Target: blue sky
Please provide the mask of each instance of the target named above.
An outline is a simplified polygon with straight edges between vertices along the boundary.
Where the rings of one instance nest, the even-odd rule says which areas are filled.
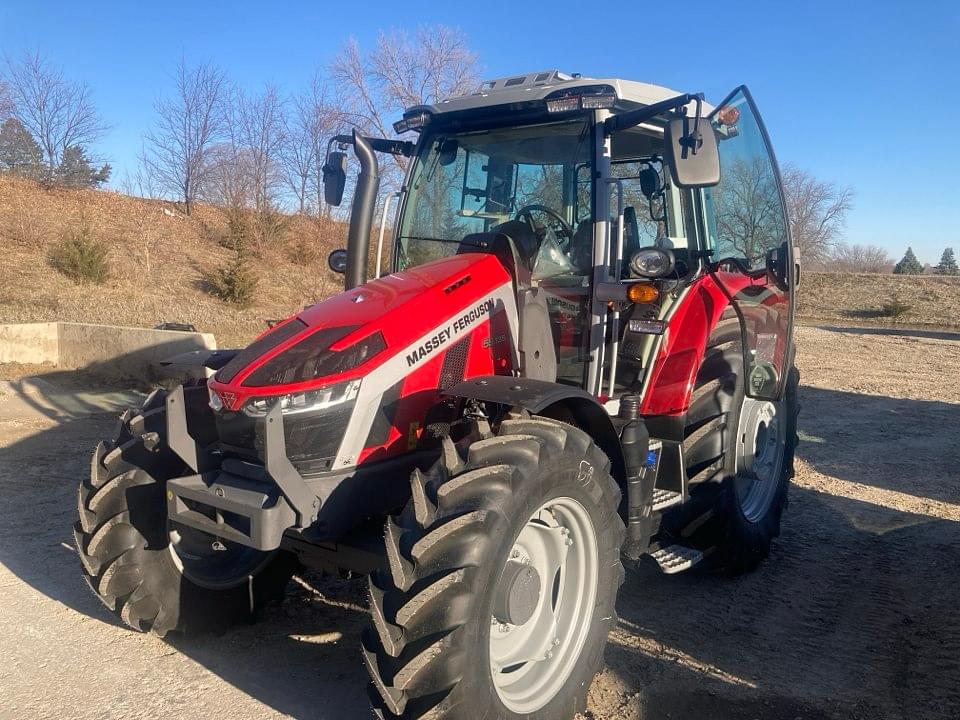
[[[268,81],[290,91],[304,85],[316,67],[326,65],[349,34],[368,46],[382,29],[440,23],[459,26],[466,33],[487,77],[551,68],[597,76],[620,76],[705,93],[716,102],[734,86],[746,82],[757,100],[782,163],[792,161],[821,177],[854,186],[858,197],[846,231],[848,241],[881,244],[898,257],[911,244],[922,261],[935,263],[947,244],[960,250],[960,145],[955,136],[956,117],[960,116],[960,2],[736,2],[537,3],[505,2],[461,3],[364,1],[351,3],[177,2],[49,2],[0,0],[0,52],[13,55],[36,48],[66,69],[68,76],[88,82],[111,130],[98,150],[113,162],[117,182],[134,166],[142,135],[152,121],[154,97],[168,89],[172,70],[181,54],[191,61],[214,61],[243,86],[254,88]]]

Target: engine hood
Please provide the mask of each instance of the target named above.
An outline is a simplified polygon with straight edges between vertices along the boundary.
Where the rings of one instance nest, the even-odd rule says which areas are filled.
[[[362,377],[447,322],[496,289],[511,281],[510,275],[492,254],[463,254],[435,261],[372,281],[308,307],[274,327],[241,352],[210,381],[211,388],[240,404],[247,397],[297,392]],[[346,354],[357,347],[364,351],[359,363],[333,363],[334,372],[310,377],[287,377],[272,370],[301,362],[310,353]]]

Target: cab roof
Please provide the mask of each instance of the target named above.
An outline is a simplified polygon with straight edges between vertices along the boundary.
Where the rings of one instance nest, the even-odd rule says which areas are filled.
[[[547,70],[484,81],[476,92],[447,99],[435,104],[411,108],[408,112],[424,110],[434,114],[454,113],[482,108],[545,100],[548,96],[582,88],[594,88],[598,86],[608,86],[617,97],[617,106],[627,110],[639,106],[646,106],[675,97],[682,93],[665,87],[637,81],[614,78],[596,78],[564,73],[558,70]],[[704,113],[713,108],[704,103]]]

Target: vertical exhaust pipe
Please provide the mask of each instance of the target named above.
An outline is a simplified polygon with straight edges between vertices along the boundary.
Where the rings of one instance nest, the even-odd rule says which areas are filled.
[[[366,282],[368,275],[368,267],[370,236],[373,218],[380,180],[378,164],[375,154],[367,140],[354,129],[353,134],[353,145],[360,167],[352,204],[347,243],[347,262],[345,276],[345,290],[350,290]]]

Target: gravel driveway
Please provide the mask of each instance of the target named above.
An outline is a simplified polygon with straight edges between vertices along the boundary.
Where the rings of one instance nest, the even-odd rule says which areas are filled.
[[[849,330],[797,328],[802,404],[797,472],[782,536],[759,571],[737,578],[685,575],[667,577],[644,565],[629,573],[619,601],[620,625],[610,638],[606,668],[590,692],[592,718],[793,720],[879,718],[919,720],[960,718],[960,342],[946,333],[887,334],[880,329]],[[115,418],[104,413],[73,420],[63,415],[7,413],[0,399],[0,718],[231,718],[368,718],[364,673],[357,647],[365,613],[363,581],[340,582],[309,575],[296,580],[283,604],[269,609],[258,624],[237,628],[223,635],[166,641],[120,628],[84,585],[71,544],[77,478],[87,472],[90,451],[97,439],[111,434]]]

